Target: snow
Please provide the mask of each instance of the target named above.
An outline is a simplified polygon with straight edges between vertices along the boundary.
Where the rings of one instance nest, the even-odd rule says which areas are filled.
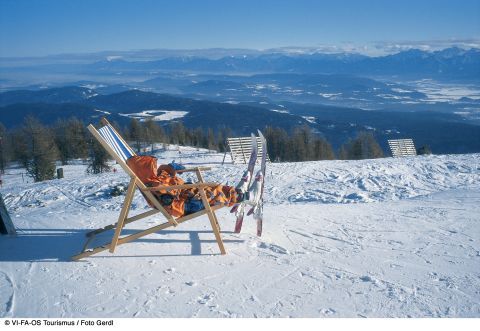
[[[114,55],[112,56],[107,56],[106,59],[108,62],[111,62],[116,60],[119,60],[123,58],[123,56],[118,56]]]
[[[402,89],[403,88],[391,88],[392,91],[398,93],[413,93],[414,91]]]
[[[108,115],[112,114],[111,113],[107,111],[96,109],[94,109],[94,111],[102,113]]]
[[[181,118],[188,114],[188,112],[184,111],[165,111],[162,115],[158,115],[153,117],[153,120],[156,121],[169,121],[175,119]]]
[[[332,98],[336,99],[335,98],[342,95],[342,93],[318,93],[318,95],[319,95],[326,98]]]
[[[20,168],[9,168],[3,179],[2,195],[19,233],[17,237],[0,236],[0,317],[346,317],[480,317],[480,154],[471,154],[354,161],[328,161],[268,164],[266,179],[264,235],[256,238],[254,220],[246,217],[241,235],[233,233],[234,217],[227,208],[217,211],[228,255],[220,255],[207,218],[203,217],[118,247],[114,254],[105,252],[78,262],[70,262],[69,257],[81,251],[87,230],[115,223],[124,197],[112,197],[108,194],[114,185],[128,182],[128,178],[116,164],[118,171],[99,175],[86,175],[82,162],[64,166],[65,179],[39,183],[23,182]],[[172,147],[166,151],[158,150],[159,162],[182,162],[187,165],[211,165],[215,170],[205,173],[206,179],[235,184],[245,165],[222,164],[223,154],[183,147]],[[154,217],[127,225],[124,234],[152,226],[162,220]],[[148,207],[138,193],[134,197],[132,215],[144,211]],[[111,239],[112,233],[105,233],[93,244],[98,245]]]
[[[416,88],[418,91],[427,95],[427,101],[442,102],[452,102],[457,101],[464,97],[467,97],[474,100],[480,100],[480,89],[477,85],[473,84],[456,84],[450,83],[448,84],[426,79],[422,80],[411,82]]]
[[[84,84],[79,86],[82,87],[92,90],[94,90],[98,88],[106,87],[106,85],[102,84]]]
[[[311,116],[302,116],[302,118],[303,118],[307,121],[311,123],[316,124],[316,118]]]
[[[281,113],[285,113],[287,114],[290,112],[286,109],[270,109],[270,111]]]
[[[118,115],[126,117],[135,118],[141,121],[144,121],[148,119],[152,119],[154,121],[169,121],[175,119],[181,118],[188,114],[188,111],[170,110],[146,110],[136,113],[129,113],[127,114],[121,113]]]
[[[377,97],[388,99],[392,99],[399,100],[407,98],[407,99],[410,97],[402,97],[390,94],[378,94]]]

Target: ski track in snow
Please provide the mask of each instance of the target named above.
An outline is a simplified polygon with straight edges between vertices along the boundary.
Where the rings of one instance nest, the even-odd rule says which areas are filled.
[[[85,174],[85,164],[64,165],[65,179],[39,183],[23,183],[19,169],[7,169],[2,194],[19,233],[17,237],[0,236],[0,317],[408,317],[480,317],[480,162],[480,154],[391,159],[267,164],[264,234],[261,238],[255,236],[255,221],[246,216],[241,234],[233,233],[234,217],[226,208],[218,211],[227,255],[220,255],[207,218],[203,217],[120,246],[113,255],[107,252],[76,262],[70,262],[69,257],[81,250],[87,230],[116,222],[124,196],[112,197],[108,194],[114,185],[128,183],[128,178],[116,164],[118,172],[94,176]],[[235,184],[246,166],[221,163],[223,155],[201,150],[173,147],[166,151],[159,151],[159,160],[182,162],[188,166],[211,165],[215,171],[205,173],[206,180]],[[154,225],[161,221],[153,217],[126,226],[122,234]],[[148,208],[138,192],[133,200],[132,215]],[[98,235],[92,246],[108,242],[112,233]]]
[[[14,283],[10,277],[4,272],[0,271],[0,317],[2,318],[9,317],[13,317],[12,313],[14,309],[15,299],[15,287]]]

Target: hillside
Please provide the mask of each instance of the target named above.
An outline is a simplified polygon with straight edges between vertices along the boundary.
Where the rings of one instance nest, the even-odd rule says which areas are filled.
[[[232,128],[233,135],[246,135],[269,126],[282,128],[289,131],[298,126],[307,125],[328,140],[336,150],[343,144],[363,131],[371,131],[388,155],[387,139],[413,138],[417,147],[428,145],[434,153],[439,154],[480,152],[480,128],[475,107],[470,107],[466,113],[462,107],[453,112],[448,108],[444,109],[440,106],[430,109],[430,104],[402,106],[390,105],[390,109],[372,111],[358,108],[314,104],[289,102],[274,102],[267,98],[259,97],[261,101],[237,102],[232,100],[223,102],[200,100],[173,95],[135,90],[131,90],[109,94],[102,94],[93,89],[70,86],[41,90],[25,90],[0,93],[0,122],[8,128],[20,127],[26,115],[34,115],[46,124],[53,124],[58,119],[66,119],[74,116],[86,123],[97,123],[102,116],[107,116],[109,120],[123,126],[128,125],[132,117],[142,121],[150,118],[154,119],[159,125],[168,126],[171,121],[180,121],[188,128],[211,128],[217,131],[226,127]],[[261,91],[274,88],[270,85],[278,78],[295,81],[312,79],[314,83],[323,76],[302,76],[290,75],[262,75],[263,83]],[[377,84],[369,79],[359,79],[351,81],[345,76],[340,82],[337,78],[333,80],[345,88],[351,84],[350,89],[354,89],[357,84]],[[211,91],[225,85],[224,81],[210,81],[202,86]],[[370,86],[373,89],[379,89],[386,84]]]
[[[22,181],[22,169],[10,168],[4,178],[3,195],[19,234],[18,238],[0,236],[0,317],[335,317],[479,317],[480,257],[480,229],[479,225],[480,181],[479,154],[354,161],[334,161],[270,164],[267,172],[264,235],[256,238],[253,219],[246,218],[242,234],[233,234],[234,218],[225,208],[218,212],[228,255],[220,256],[206,217],[119,247],[113,255],[106,253],[77,262],[69,262],[69,257],[82,249],[85,231],[116,222],[123,197],[112,197],[108,194],[114,185],[127,182],[128,178],[121,172],[85,176],[85,166],[79,163],[65,166],[65,179],[32,184]],[[174,159],[187,165],[212,165],[215,170],[206,174],[206,180],[235,183],[244,166],[220,165],[223,155],[190,148],[174,148],[167,151],[158,151],[159,162],[169,162]],[[145,200],[138,193],[133,200],[133,214],[146,210]],[[151,218],[142,223],[127,225],[126,234],[159,221]],[[109,232],[95,244],[100,244],[110,238]]]
[[[199,127],[217,129],[230,126],[237,134],[246,134],[269,125],[291,129],[295,126],[308,123],[300,116],[275,112],[259,107],[198,100],[170,95],[133,90],[105,95],[101,95],[88,88],[66,87],[36,91],[12,91],[0,93],[0,106],[1,122],[7,127],[19,127],[27,115],[34,115],[40,119],[46,124],[51,124],[60,118],[66,119],[74,116],[88,123],[97,122],[101,116],[105,116],[121,125],[127,125],[132,117],[144,120],[149,117],[148,112],[158,115],[167,114],[172,111],[183,111],[182,121],[185,126],[192,128]],[[167,120],[160,121],[159,125],[167,125],[171,117],[166,116]]]

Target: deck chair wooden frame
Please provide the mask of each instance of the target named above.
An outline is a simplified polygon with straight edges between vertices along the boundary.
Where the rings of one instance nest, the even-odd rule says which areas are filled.
[[[190,184],[167,186],[159,186],[151,188],[143,184],[131,169],[127,165],[126,160],[131,156],[136,155],[135,153],[122,138],[109,122],[104,117],[101,121],[103,127],[97,130],[91,123],[87,128],[96,139],[115,160],[130,177],[130,181],[119,217],[116,223],[91,231],[86,234],[87,240],[80,253],[71,257],[74,261],[108,250],[113,254],[116,247],[142,237],[179,224],[206,214],[208,217],[214,234],[220,250],[221,254],[226,254],[222,238],[221,239],[220,227],[214,210],[221,209],[223,205],[210,206],[204,188],[207,187],[215,187],[219,183],[205,182],[203,176],[202,171],[211,169],[207,167],[198,167],[177,171],[177,173],[191,172],[195,172],[198,180],[196,184]],[[178,218],[175,218],[167,212],[155,197],[152,192],[159,190],[189,189],[190,188],[197,188],[201,196],[204,207],[201,211]],[[139,231],[130,235],[122,237],[120,235],[124,226],[135,221],[158,214],[160,212],[167,221],[147,229]],[[137,215],[128,218],[134,194],[137,189],[141,192],[147,201],[154,206],[152,209]],[[114,229],[115,229],[111,242],[105,244],[94,248],[87,248],[97,234]]]

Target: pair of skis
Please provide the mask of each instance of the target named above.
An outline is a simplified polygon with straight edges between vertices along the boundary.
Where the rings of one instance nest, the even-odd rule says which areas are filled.
[[[235,233],[241,233],[245,210],[247,206],[251,208],[247,213],[248,216],[253,214],[257,224],[257,236],[261,236],[263,223],[263,201],[264,181],[266,168],[267,148],[266,140],[261,132],[258,129],[258,133],[261,141],[262,150],[260,170],[256,174],[255,179],[253,179],[253,174],[258,155],[257,137],[252,132],[252,149],[249,160],[247,169],[237,187],[243,194],[249,196],[245,200],[236,205],[231,209],[231,213],[235,212],[236,216]]]

